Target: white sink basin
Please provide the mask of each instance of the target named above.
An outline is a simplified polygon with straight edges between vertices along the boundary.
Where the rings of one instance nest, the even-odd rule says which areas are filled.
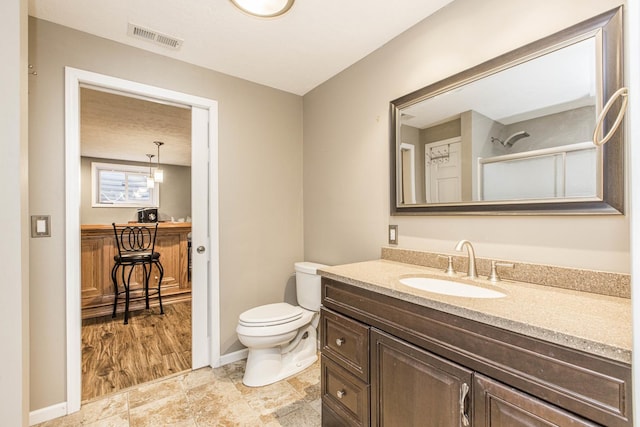
[[[401,278],[399,282],[406,286],[425,291],[440,294],[452,296],[472,298],[483,298],[487,299],[494,298],[501,298],[507,296],[504,293],[494,290],[472,285],[447,280],[424,277]]]

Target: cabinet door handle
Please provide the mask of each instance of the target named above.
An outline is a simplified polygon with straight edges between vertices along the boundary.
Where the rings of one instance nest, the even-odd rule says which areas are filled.
[[[338,399],[342,399],[346,394],[346,391],[344,390],[338,390],[336,393],[336,397],[337,395]]]
[[[343,338],[338,338],[337,340],[336,338],[336,342],[335,340],[337,346],[341,346],[345,343],[345,339]]]
[[[461,418],[462,426],[466,427],[470,427],[470,422],[468,414],[468,397],[470,389],[468,383],[463,383],[461,387],[460,396],[460,414]]]

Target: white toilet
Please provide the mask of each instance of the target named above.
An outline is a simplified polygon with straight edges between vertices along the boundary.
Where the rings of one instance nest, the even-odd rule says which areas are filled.
[[[302,371],[317,360],[317,335],[316,331],[319,321],[319,311],[321,303],[321,277],[315,273],[325,265],[309,262],[295,262],[297,299],[299,306],[294,306],[284,302],[265,305],[253,308],[240,314],[236,331],[239,339],[249,350],[243,382],[246,386],[257,387],[273,383]]]

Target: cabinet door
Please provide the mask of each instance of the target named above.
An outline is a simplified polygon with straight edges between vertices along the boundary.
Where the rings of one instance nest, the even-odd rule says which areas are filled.
[[[94,300],[100,301],[103,293],[103,279],[104,273],[103,268],[104,264],[103,260],[104,256],[104,245],[102,236],[95,238],[83,238],[81,241],[81,293],[83,306],[89,304]]]
[[[474,402],[474,410],[473,423],[474,427],[543,427],[556,426],[560,427],[571,426],[597,426],[597,425],[562,410],[546,402],[537,399],[512,388],[476,373],[473,386]]]
[[[461,426],[466,427],[470,425],[469,414],[469,392],[473,372],[467,369],[377,330],[371,329],[371,426],[417,426],[424,427]]]

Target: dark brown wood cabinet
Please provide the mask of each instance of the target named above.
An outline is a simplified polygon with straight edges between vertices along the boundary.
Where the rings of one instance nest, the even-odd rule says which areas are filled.
[[[411,426],[432,427],[449,426],[502,427],[535,426],[631,426],[631,369],[630,365],[529,337],[330,279],[323,278],[322,290],[323,306],[321,313],[323,426]]]

